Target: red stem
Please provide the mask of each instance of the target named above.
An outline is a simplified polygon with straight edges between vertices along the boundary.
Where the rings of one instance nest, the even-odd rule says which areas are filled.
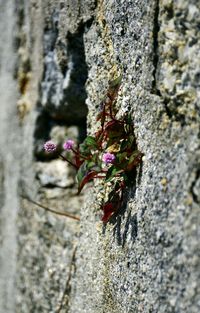
[[[45,210],[55,214],[68,217],[72,219],[80,221],[80,218],[79,217],[67,212],[63,211],[57,211],[53,209],[51,209],[45,206],[44,205],[37,202],[26,196],[21,196],[21,197],[38,206],[44,209]]]
[[[60,159],[62,159],[67,162],[72,166],[76,168],[77,170],[78,168],[78,166],[70,161],[61,154],[58,155],[62,158]]]

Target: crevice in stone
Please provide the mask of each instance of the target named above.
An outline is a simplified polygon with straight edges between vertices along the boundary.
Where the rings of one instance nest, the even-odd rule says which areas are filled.
[[[60,313],[64,307],[65,312],[68,312],[69,310],[69,302],[71,290],[71,285],[72,275],[74,275],[76,271],[76,256],[77,246],[75,246],[73,250],[72,256],[69,268],[69,272],[65,287],[60,303],[57,308],[56,307],[55,313]]]
[[[136,240],[138,232],[138,225],[137,218],[137,214],[133,214],[135,215],[131,216],[131,212],[130,211],[126,222],[126,223],[124,232],[122,236],[122,247],[124,247],[127,240],[127,239],[129,232],[129,227],[130,229],[130,236],[133,243]]]
[[[167,115],[170,119],[174,116],[173,115],[171,111],[168,106],[168,105],[170,101],[171,100],[169,100],[166,98],[164,98],[163,101],[165,108],[165,112],[166,110]]]
[[[30,103],[28,99],[27,92],[29,88],[30,82],[31,73],[32,67],[31,69],[30,50],[30,45],[25,25],[27,26],[28,23],[26,15],[26,6],[24,0],[15,0],[16,20],[16,30],[13,45],[16,52],[16,61],[14,69],[13,74],[14,79],[17,80],[18,85],[19,95],[17,103],[17,111],[20,124],[21,125],[26,115],[30,110]]]
[[[195,178],[191,185],[190,191],[192,195],[194,202],[198,204],[200,203],[199,198],[200,200],[200,197],[199,197],[197,192],[199,191],[199,187],[195,185],[199,183],[200,186],[200,166],[199,164],[199,168],[196,173]]]
[[[178,112],[177,108],[181,106],[182,104],[180,100],[175,97],[172,98],[174,99],[166,98],[167,97],[163,98],[163,102],[165,109],[166,114],[168,115],[169,119],[180,123],[181,127],[184,127],[186,124],[186,117],[185,115]]]
[[[160,28],[159,21],[159,0],[155,0],[154,16],[153,27],[153,65],[154,67],[153,74],[152,89],[152,93],[157,95],[160,96],[162,95],[157,87],[157,80],[156,76],[157,74],[157,70],[159,59],[159,52],[158,47],[159,49],[158,36]]]
[[[51,20],[49,24],[44,27],[44,55],[48,55],[46,54],[50,51],[52,51],[56,48],[55,47],[59,32],[58,27],[59,16],[59,12],[56,10],[54,10],[52,14]]]
[[[35,160],[38,161],[49,161],[58,158],[58,156],[61,151],[59,145],[58,147],[58,151],[50,153],[51,154],[46,154],[43,149],[43,144],[47,141],[51,139],[51,132],[52,132],[54,128],[59,128],[59,126],[62,131],[62,128],[68,128],[70,129],[72,127],[77,128],[77,139],[79,143],[83,141],[86,136],[86,119],[82,119],[82,120],[75,124],[74,123],[70,124],[62,120],[56,120],[51,117],[49,113],[49,112],[42,108],[39,108],[38,111],[39,111],[38,116],[36,120],[35,126],[34,137],[35,144],[34,145],[34,152]],[[68,138],[64,138],[64,140],[66,139]]]
[[[19,0],[16,0],[15,7],[16,7],[17,17],[17,26],[19,30],[21,30],[24,24],[25,16],[24,9],[24,5],[23,1]],[[22,39],[21,38],[19,34],[19,31],[18,34],[15,36],[14,41],[14,45],[15,51],[18,51],[19,47],[20,49]]]

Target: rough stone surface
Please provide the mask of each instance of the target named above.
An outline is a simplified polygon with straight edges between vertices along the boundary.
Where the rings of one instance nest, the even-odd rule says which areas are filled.
[[[74,184],[74,180],[70,172],[69,166],[66,165],[64,161],[60,160],[54,160],[50,162],[37,162],[36,166],[36,170],[37,176],[42,186],[48,186],[59,187],[63,188],[68,187]]]
[[[181,313],[200,313],[200,252],[199,245],[200,225],[200,113],[199,98],[200,4],[194,0],[134,0],[101,0],[95,1],[79,0],[48,0],[16,1],[1,1],[0,37],[3,44],[0,49],[1,130],[0,161],[0,220],[1,226],[0,257],[0,312],[9,313],[47,312],[58,313]],[[116,106],[120,117],[130,111],[134,122],[138,147],[144,154],[142,163],[136,174],[135,183],[127,192],[127,198],[120,213],[104,226],[101,221],[100,203],[105,196],[105,186],[99,181],[87,187],[81,196],[77,197],[74,178],[64,168],[54,167],[54,163],[61,164],[56,155],[48,157],[40,150],[44,142],[52,137],[60,144],[67,135],[81,141],[85,134],[86,101],[88,109],[88,134],[96,130],[96,116],[107,90],[108,82],[122,74],[122,83]],[[20,198],[21,194],[54,209],[81,216],[81,223],[53,215]],[[4,31],[8,19],[9,27]]]
[[[15,293],[14,282],[15,278],[17,253],[17,237],[16,217],[18,213],[19,205],[19,200],[17,196],[17,182],[19,178],[19,162],[15,162],[15,158],[20,159],[20,138],[21,134],[18,125],[18,121],[15,113],[16,110],[15,105],[17,98],[17,85],[13,78],[13,70],[16,58],[16,55],[12,49],[13,33],[13,29],[16,21],[14,13],[14,1],[0,1],[0,36],[1,40],[4,44],[0,46],[0,91],[1,95],[0,118],[0,173],[0,194],[1,198],[0,202],[1,206],[0,213],[0,294],[0,312],[14,312],[15,306],[13,297]],[[10,23],[6,22],[10,19]]]
[[[199,6],[195,3],[184,1],[171,2],[167,1],[133,1],[101,1],[97,9],[96,21],[85,36],[86,47],[86,59],[89,66],[89,77],[87,83],[89,114],[89,125],[95,129],[94,118],[100,99],[106,92],[106,83],[121,69],[123,76],[122,87],[118,102],[119,115],[128,110],[132,112],[139,147],[145,156],[135,184],[129,195],[125,212],[117,217],[113,222],[103,227],[95,215],[97,209],[94,205],[97,195],[89,200],[82,213],[81,238],[77,255],[77,271],[74,279],[72,303],[70,312],[125,312],[198,312],[200,308],[199,295],[199,272],[200,266],[198,242],[199,226],[199,202],[196,195],[199,176],[199,108],[197,80],[193,79],[194,71],[198,71],[198,58],[192,54],[198,55],[199,47],[198,22]]]

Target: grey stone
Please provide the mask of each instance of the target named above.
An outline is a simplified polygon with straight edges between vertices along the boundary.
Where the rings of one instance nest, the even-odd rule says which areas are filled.
[[[73,185],[74,181],[73,177],[70,173],[69,165],[65,162],[61,160],[54,160],[50,162],[37,162],[36,167],[36,173],[41,185],[44,187],[45,186],[61,187],[62,188],[68,187]]]
[[[45,312],[62,313],[133,313],[200,313],[200,252],[199,248],[200,166],[199,62],[200,40],[199,28],[200,8],[198,1],[138,0],[132,1],[126,0],[75,1],[71,0],[17,1],[17,9],[14,15],[14,1],[1,2],[3,8],[0,21],[0,34],[2,45],[0,49],[1,130],[0,169],[1,221],[0,312],[11,313]],[[105,225],[101,221],[101,201],[107,197],[107,189],[101,180],[87,186],[78,198],[76,186],[69,187],[66,183],[68,172],[57,159],[49,161],[35,152],[38,146],[51,136],[60,142],[71,125],[72,135],[84,118],[88,107],[88,133],[93,135],[97,128],[96,117],[107,91],[109,82],[122,73],[122,82],[116,105],[119,118],[128,112],[132,116],[138,147],[144,154],[142,165],[138,167],[133,186],[127,191],[124,208]],[[57,211],[66,211],[81,217],[81,223],[51,214],[20,197],[21,193]],[[36,179],[38,166],[43,186]],[[54,163],[62,166],[56,176]],[[12,49],[14,40],[16,52]],[[48,180],[44,175],[47,170]]]
[[[74,27],[72,29],[72,18],[69,18],[69,13],[66,9],[67,5],[67,0],[60,11],[56,5],[50,11],[48,17],[47,29],[44,34],[44,78],[41,85],[42,94],[41,103],[49,112],[54,118],[61,120],[65,119],[69,123],[79,122],[80,120],[85,118],[87,111],[85,104],[86,97],[85,84],[87,77],[87,65],[85,61],[85,57],[83,37],[84,31],[84,25],[90,17],[85,16],[84,21],[82,16],[79,16],[79,12],[76,12],[79,6],[78,2],[71,4],[70,10],[74,15],[73,19]]]
[[[50,133],[50,138],[51,136],[52,140],[60,144],[62,144],[68,139],[72,139],[77,142],[78,140],[79,134],[79,130],[77,126],[66,127],[64,126],[60,126],[56,125],[58,126],[53,127]]]

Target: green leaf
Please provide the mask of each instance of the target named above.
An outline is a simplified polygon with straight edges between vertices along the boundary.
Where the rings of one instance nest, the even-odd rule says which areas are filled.
[[[87,161],[86,164],[87,171],[94,170],[97,172],[100,172],[101,171],[101,167],[96,163],[98,162],[91,161]]]
[[[127,125],[129,125],[133,126],[133,122],[131,114],[130,113],[128,114],[127,115],[125,119]]]
[[[108,182],[118,174],[121,174],[119,173],[123,172],[123,170],[118,168],[113,165],[108,169],[108,170],[107,172],[105,181]]]
[[[129,164],[131,164],[136,158],[140,153],[138,150],[135,150],[131,155],[129,159],[128,165]]]
[[[121,142],[120,149],[121,153],[123,151],[127,148],[129,144],[128,140],[124,140]]]
[[[124,165],[119,163],[124,162],[125,162],[126,158],[128,154],[127,152],[123,152],[121,153],[117,153],[116,158],[117,156],[117,162],[121,165],[123,166]]]
[[[95,137],[89,136],[87,137],[86,137],[82,144],[80,144],[79,148],[80,152],[83,156],[87,156],[91,155],[91,150],[95,150],[98,149],[97,141]]]
[[[79,150],[81,155],[84,156],[89,156],[91,153],[91,149],[88,149],[90,148],[82,143],[81,145],[80,143]]]
[[[93,148],[96,148],[97,146],[96,138],[92,136],[87,136],[84,141],[84,144]]]
[[[80,184],[87,172],[87,162],[85,161],[80,167],[78,171],[76,176],[78,184],[79,186]]]
[[[116,78],[113,80],[109,82],[109,87],[114,88],[120,85],[122,80],[122,74],[120,75]]]
[[[132,171],[134,167],[136,167],[140,162],[141,164],[143,154],[137,150],[135,151],[134,151],[130,157],[126,170],[127,171]]]

